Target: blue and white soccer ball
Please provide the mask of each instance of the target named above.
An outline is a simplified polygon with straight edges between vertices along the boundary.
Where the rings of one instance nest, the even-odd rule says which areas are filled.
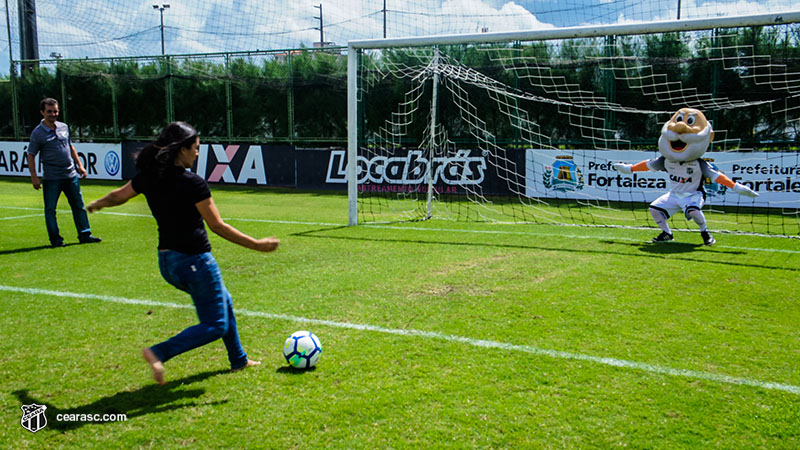
[[[307,331],[297,331],[287,338],[283,347],[283,353],[286,360],[292,367],[300,369],[307,369],[315,366],[319,360],[322,352],[322,347],[318,337],[311,332]]]

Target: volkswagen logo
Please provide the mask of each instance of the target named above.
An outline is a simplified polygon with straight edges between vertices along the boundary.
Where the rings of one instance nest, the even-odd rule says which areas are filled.
[[[114,176],[119,172],[120,168],[120,159],[117,153],[113,151],[109,151],[106,155],[104,159],[104,166],[106,171],[109,175]]]

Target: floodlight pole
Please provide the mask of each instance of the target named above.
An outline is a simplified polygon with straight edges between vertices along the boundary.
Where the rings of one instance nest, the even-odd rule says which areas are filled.
[[[22,73],[25,73],[39,67],[39,49],[37,25],[36,4],[36,0],[18,0],[19,17],[20,51],[22,60],[27,61],[21,64]],[[11,46],[11,41],[9,41],[9,49]]]
[[[9,59],[9,80],[11,84],[12,110],[12,116],[14,135],[15,140],[20,140],[20,127],[18,101],[16,83],[16,69],[13,58],[13,49],[11,37],[10,19],[9,14],[8,0],[5,0],[5,5],[7,28]]]
[[[170,8],[170,4],[163,4],[159,5],[155,3],[152,7],[160,12],[160,24],[161,40],[161,44],[162,56],[166,55],[165,54],[165,45],[164,24],[164,15],[163,17],[164,10]]]
[[[8,0],[5,0],[5,8],[7,28],[7,36],[9,44],[9,59],[10,67],[13,66],[13,48],[11,44],[11,35],[10,20],[9,13]]]
[[[319,17],[315,17],[313,18],[319,19],[319,27],[314,29],[318,29],[320,32],[320,46],[321,48],[325,46],[324,33],[323,11],[322,7],[322,3],[313,7],[319,9]]]

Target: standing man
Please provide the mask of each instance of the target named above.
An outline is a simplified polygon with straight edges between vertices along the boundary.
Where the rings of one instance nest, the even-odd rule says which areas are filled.
[[[56,208],[61,192],[65,194],[72,210],[73,219],[77,230],[79,243],[96,243],[102,240],[92,235],[86,210],[84,206],[79,180],[86,177],[87,173],[70,139],[68,126],[64,123],[56,121],[59,113],[58,102],[52,98],[45,98],[40,103],[40,109],[43,119],[33,131],[30,138],[30,144],[26,151],[28,165],[34,189],[43,188],[46,227],[52,247],[65,247],[64,241],[60,234],[56,217]],[[43,167],[43,178],[41,182],[36,172],[35,159],[36,154],[40,154],[40,161]]]

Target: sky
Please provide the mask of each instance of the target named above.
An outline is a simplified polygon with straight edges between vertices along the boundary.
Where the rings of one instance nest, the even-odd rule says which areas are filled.
[[[388,37],[546,29],[556,27],[622,23],[676,19],[680,2],[682,19],[735,14],[756,14],[800,9],[794,0],[638,0],[386,0],[386,25],[384,29],[384,2],[380,0],[236,0],[162,0],[169,8],[162,11],[153,8],[154,0],[36,0],[40,59],[47,59],[54,53],[66,58],[140,56],[160,55],[161,51],[161,15],[164,19],[164,43],[167,53],[178,54],[312,47],[320,38],[320,14],[324,41],[346,46],[348,40],[381,38],[385,32]],[[10,28],[4,25],[0,34],[0,76],[8,76],[10,50],[15,60],[20,58],[17,0],[5,0],[0,6],[0,24],[10,20]]]

